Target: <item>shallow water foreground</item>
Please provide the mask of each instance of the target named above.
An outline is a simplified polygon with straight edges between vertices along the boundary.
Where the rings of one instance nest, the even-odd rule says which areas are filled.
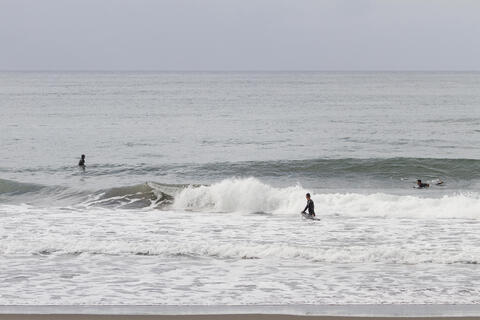
[[[437,219],[349,216],[334,214],[323,216],[321,221],[302,220],[298,214],[280,214],[218,213],[183,211],[88,209],[72,210],[1,205],[0,212],[2,216],[0,258],[2,266],[0,304],[133,304],[201,305],[206,304],[313,304],[452,303],[464,304],[479,303],[480,277],[479,221],[471,219]]]

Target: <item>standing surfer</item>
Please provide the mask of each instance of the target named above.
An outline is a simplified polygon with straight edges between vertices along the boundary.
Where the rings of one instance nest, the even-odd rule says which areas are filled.
[[[308,209],[308,215],[312,217],[315,217],[314,207],[314,203],[312,199],[311,198],[310,193],[307,193],[306,196],[307,202],[306,206],[302,212],[302,214],[305,214]]]

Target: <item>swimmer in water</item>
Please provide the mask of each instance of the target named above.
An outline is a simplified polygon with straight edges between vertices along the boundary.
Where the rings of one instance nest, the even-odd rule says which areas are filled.
[[[83,169],[85,169],[86,165],[85,164],[85,155],[83,154],[82,153],[81,158],[79,161],[78,166],[82,168]]]
[[[426,188],[430,187],[431,186],[427,183],[421,183],[423,182],[419,179],[418,179],[416,184],[416,188],[421,188],[419,189]]]

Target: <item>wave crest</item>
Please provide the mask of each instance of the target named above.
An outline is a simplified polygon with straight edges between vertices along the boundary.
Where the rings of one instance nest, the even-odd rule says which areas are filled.
[[[381,193],[368,194],[352,193],[312,193],[312,197],[315,202],[316,211],[320,216],[336,214],[350,216],[424,218],[480,218],[480,194],[471,192],[444,196],[436,198],[430,198],[408,195],[396,195]],[[305,194],[307,190],[298,185],[293,187],[277,188],[265,184],[254,178],[239,179],[235,178],[225,180],[209,186],[189,187],[183,189],[177,194],[173,203],[173,208],[181,210],[188,210],[222,212],[245,212],[252,213],[259,212],[283,214],[292,214],[301,211],[305,204]]]
[[[227,179],[209,186],[202,186],[196,187],[190,186],[180,191],[176,196],[173,205],[174,209],[199,210],[207,210],[217,212],[275,212],[281,210],[286,212],[294,210],[299,212],[299,200],[301,201],[304,196],[304,190],[301,186],[297,186],[284,188],[276,188],[261,182],[255,178],[246,178],[242,179],[235,178],[231,179]]]
[[[32,192],[40,190],[44,188],[44,186],[36,184],[27,183],[23,183],[10,180],[2,179],[0,179],[0,195],[4,194],[11,195],[22,195],[26,193]]]
[[[89,206],[96,206],[120,208],[126,209],[133,208],[146,208],[144,207],[160,208],[164,207],[172,203],[175,192],[181,186],[175,185],[167,185],[150,182],[143,184],[113,188],[101,191],[92,196],[82,204]]]

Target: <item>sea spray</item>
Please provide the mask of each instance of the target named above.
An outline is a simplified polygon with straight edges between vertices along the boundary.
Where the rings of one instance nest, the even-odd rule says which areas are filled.
[[[355,193],[319,193],[311,192],[318,215],[337,215],[365,217],[416,218],[461,218],[476,219],[480,218],[480,193],[472,192],[459,193],[438,197],[433,197],[406,195],[397,195],[382,193],[365,194]],[[294,214],[300,212],[305,204],[305,195],[308,191],[299,185],[285,188],[275,188],[254,178],[247,178],[243,179],[231,178],[208,186],[188,187],[181,190],[176,196],[172,207],[179,210],[211,211],[218,212],[261,212],[279,214]]]

